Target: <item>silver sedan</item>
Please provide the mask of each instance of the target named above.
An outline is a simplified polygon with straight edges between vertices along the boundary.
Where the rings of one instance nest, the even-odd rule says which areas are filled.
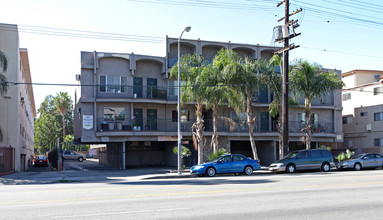
[[[364,153],[366,154],[360,154],[352,156],[349,160],[343,161],[340,164],[340,168],[343,169],[349,169],[360,170],[363,168],[383,168],[383,156],[378,154],[368,154]]]

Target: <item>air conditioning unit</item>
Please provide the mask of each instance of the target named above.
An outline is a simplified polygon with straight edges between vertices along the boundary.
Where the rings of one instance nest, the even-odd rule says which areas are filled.
[[[371,124],[367,124],[366,126],[366,130],[369,131],[373,130],[372,129],[372,128]]]
[[[80,81],[81,79],[81,75],[80,74],[76,74],[76,81]]]

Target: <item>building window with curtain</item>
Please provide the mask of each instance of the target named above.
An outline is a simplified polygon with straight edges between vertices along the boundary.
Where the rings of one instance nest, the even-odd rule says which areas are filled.
[[[99,88],[100,86],[100,92],[113,93],[126,93],[127,91],[127,77],[121,76],[100,76],[100,83]]]

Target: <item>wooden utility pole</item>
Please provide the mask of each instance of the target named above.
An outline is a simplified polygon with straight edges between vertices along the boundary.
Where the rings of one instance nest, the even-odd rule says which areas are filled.
[[[278,20],[278,22],[284,20],[285,22],[283,26],[276,31],[281,31],[282,38],[276,38],[276,41],[284,42],[284,48],[276,52],[276,54],[283,53],[283,86],[282,109],[282,149],[280,149],[280,158],[284,157],[288,153],[289,149],[289,137],[288,114],[288,106],[289,90],[288,86],[289,60],[289,50],[299,47],[300,46],[290,45],[289,43],[289,39],[294,37],[300,35],[295,33],[295,29],[299,26],[295,20],[290,21],[289,17],[303,10],[301,9],[297,10],[291,14],[289,12],[289,0],[285,0],[281,2],[276,6],[278,7],[284,3],[285,5],[285,17]],[[290,29],[290,25],[292,29],[292,34],[290,34]]]

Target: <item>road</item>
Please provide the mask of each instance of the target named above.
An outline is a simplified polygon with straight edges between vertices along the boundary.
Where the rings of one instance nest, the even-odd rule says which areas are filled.
[[[182,178],[139,180],[118,180],[102,183],[69,183],[22,185],[6,185],[0,186],[0,219],[7,219],[382,219],[383,195],[383,170],[368,170],[357,172],[351,171],[322,173],[322,172],[286,174],[263,174],[248,176],[219,176],[211,178]]]

